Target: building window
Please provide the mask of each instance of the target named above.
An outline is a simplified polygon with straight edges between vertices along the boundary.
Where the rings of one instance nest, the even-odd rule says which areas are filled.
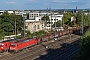
[[[38,24],[37,29],[40,29],[40,26]]]

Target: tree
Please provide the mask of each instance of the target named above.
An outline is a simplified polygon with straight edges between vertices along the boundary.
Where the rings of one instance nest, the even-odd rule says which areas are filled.
[[[62,19],[63,23],[66,25],[68,25],[69,22],[70,24],[71,18],[73,15],[71,12],[66,12],[68,13],[64,13],[64,15]]]
[[[61,27],[62,25],[61,26],[62,22],[60,20],[56,22],[56,27]],[[54,22],[53,27],[55,27],[55,23]]]
[[[46,26],[51,23],[49,17],[50,16],[45,15],[47,16],[44,16],[40,19],[45,22],[45,26]]]
[[[82,37],[82,39],[80,41],[79,46],[80,44],[80,49],[79,54],[73,59],[76,60],[90,60],[90,28]]]
[[[79,26],[81,26],[81,23],[83,22],[83,26],[87,26],[89,23],[88,19],[88,15],[87,15],[82,11],[78,12],[75,16],[76,20],[76,24]],[[83,21],[82,21],[82,20],[83,20]]]
[[[8,35],[15,34],[15,19],[16,21],[16,30],[17,28],[16,32],[18,33],[21,33],[23,25],[23,20],[22,16],[18,16],[14,14],[8,14],[8,12],[4,12],[1,16],[0,14],[0,31],[2,34],[3,35]]]

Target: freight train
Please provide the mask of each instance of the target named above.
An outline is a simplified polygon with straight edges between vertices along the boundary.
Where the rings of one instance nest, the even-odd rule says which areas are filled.
[[[78,34],[79,33],[81,28],[74,28],[72,29],[68,29],[60,31],[58,31],[54,33],[48,33],[48,34],[37,37],[31,38],[25,38],[17,39],[13,40],[5,41],[0,42],[0,52],[9,50],[10,51],[15,51],[16,52],[20,50],[31,46],[34,45],[44,42],[46,42],[53,39],[60,37],[64,35],[75,33],[76,34],[77,33]],[[87,26],[83,27],[85,32],[86,28],[87,30],[89,26]]]

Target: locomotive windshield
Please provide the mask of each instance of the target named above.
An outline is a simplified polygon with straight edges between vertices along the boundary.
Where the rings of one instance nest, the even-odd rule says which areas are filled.
[[[11,44],[11,46],[15,47],[15,44]]]

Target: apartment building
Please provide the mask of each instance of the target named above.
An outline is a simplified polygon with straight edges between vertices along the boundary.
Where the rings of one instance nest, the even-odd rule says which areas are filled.
[[[27,21],[26,19],[25,24],[27,28],[27,31],[28,29],[31,33],[45,29],[44,28],[44,22],[42,21],[28,20]]]
[[[29,15],[29,19],[35,19],[36,17],[40,17],[41,16],[42,17],[46,15],[50,15],[52,13],[45,11],[33,11],[35,12],[30,12]]]
[[[61,21],[62,21],[63,15],[64,14],[52,14],[54,15],[49,15],[50,22],[49,20],[49,22],[53,23],[51,24],[47,24],[46,29],[51,29],[51,25],[52,25],[56,22],[60,20]],[[36,22],[37,21],[41,21],[41,18],[44,16],[38,16],[40,17],[35,17]],[[45,22],[45,21],[44,20],[44,22]],[[47,20],[47,22],[48,22],[48,21]]]
[[[35,19],[35,17],[39,17],[39,11],[34,11],[36,12],[30,12],[29,15],[29,19]]]

